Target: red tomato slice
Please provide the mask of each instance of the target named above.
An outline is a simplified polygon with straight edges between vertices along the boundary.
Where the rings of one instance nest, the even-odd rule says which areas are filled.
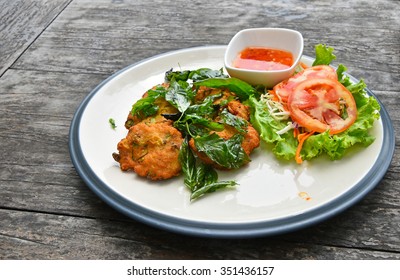
[[[335,80],[337,80],[337,75],[335,69],[329,66],[325,65],[312,66],[314,67],[307,68],[286,80],[276,85],[273,89],[276,95],[280,98],[281,102],[286,103],[290,94],[297,85],[304,81],[309,79],[320,78],[325,78]]]
[[[287,105],[291,115],[292,120],[311,131],[322,132],[329,130],[331,134],[336,134],[345,130],[353,124],[357,117],[357,110],[355,101],[352,95],[341,83],[336,80],[324,78],[325,79],[310,79],[298,84],[289,96]],[[344,119],[341,115],[345,109],[346,116]]]

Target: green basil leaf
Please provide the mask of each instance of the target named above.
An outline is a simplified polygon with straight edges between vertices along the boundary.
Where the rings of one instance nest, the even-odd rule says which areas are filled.
[[[205,169],[204,184],[210,184],[214,183],[218,181],[218,174],[216,170],[210,165],[203,164],[207,167]]]
[[[225,128],[224,124],[218,123],[211,120],[205,117],[200,116],[195,114],[185,114],[182,118],[174,123],[174,126],[178,129],[184,132],[189,135],[194,136],[204,135],[206,133],[210,130],[217,131],[221,131]]]
[[[116,129],[116,127],[117,127],[114,119],[113,118],[109,118],[109,123],[112,129]]]
[[[221,118],[225,124],[227,124],[234,127],[237,131],[243,134],[245,134],[247,131],[247,122],[243,119],[230,113],[227,109],[224,109],[221,113]]]
[[[196,163],[196,159],[188,145],[188,141],[187,136],[182,143],[179,154],[179,161],[181,165],[183,174],[184,174],[184,184],[192,191],[196,189],[196,186],[198,182],[197,176]]]
[[[220,189],[229,187],[233,187],[237,185],[238,184],[234,181],[219,181],[221,182],[216,182],[208,184],[206,184],[202,187],[198,189],[192,193],[190,199],[193,200],[197,199],[204,195],[208,193],[214,192]]]
[[[224,74],[222,69],[218,70],[214,70],[207,68],[201,68],[190,72],[189,77],[191,79],[195,82],[211,78],[228,78],[228,76]]]
[[[243,135],[237,134],[226,140],[220,137],[216,133],[212,133],[205,136],[194,138],[196,148],[200,151],[205,153],[210,159],[219,165],[226,168],[231,169],[235,169],[240,167],[246,163],[250,161],[249,157],[244,151],[241,145],[243,139]]]
[[[223,95],[221,94],[213,94],[215,95],[210,95],[205,98],[201,103],[192,105],[188,108],[187,113],[190,114],[194,114],[202,116],[210,116],[217,112],[218,108],[219,107],[214,106],[213,103],[215,99],[219,98]]]
[[[233,181],[224,181],[218,182],[218,174],[212,166],[208,165],[197,159],[190,148],[188,144],[188,138],[186,137],[182,143],[179,155],[179,160],[182,167],[182,171],[184,175],[184,183],[187,188],[191,191],[191,195],[190,199],[194,200],[208,193],[213,192],[226,187],[231,187],[236,185],[237,183]]]
[[[207,68],[200,68],[195,70],[173,71],[173,69],[171,69],[165,73],[165,79],[167,82],[176,81],[186,81],[190,79],[191,79],[195,82],[196,81],[200,81],[206,79],[220,77],[225,78],[229,77],[227,75],[223,73],[223,69],[217,70],[215,70]]]
[[[147,96],[140,99],[132,106],[131,114],[138,117],[142,119],[146,117],[151,116],[157,113],[159,108],[155,103],[156,99],[160,98],[161,97],[165,97],[166,91],[166,90],[163,86],[159,86],[155,88],[157,89],[152,89],[147,92]]]
[[[186,110],[190,105],[192,96],[194,95],[188,87],[187,83],[185,82],[172,82],[168,88],[168,89],[165,95],[165,99],[182,113],[186,111]]]
[[[239,98],[239,99],[243,101],[248,99],[250,95],[254,94],[256,93],[254,88],[249,84],[239,79],[235,78],[212,78],[208,79],[197,82],[194,83],[195,86],[205,86],[213,88],[227,88],[236,94]]]
[[[191,71],[187,70],[183,71],[173,71],[173,69],[171,69],[165,73],[165,79],[167,82],[174,81],[187,81],[189,77],[189,75]]]
[[[201,125],[192,124],[183,120],[185,121],[175,121],[173,125],[177,129],[184,135],[193,137],[198,136],[206,135],[209,134],[209,130],[208,128]]]

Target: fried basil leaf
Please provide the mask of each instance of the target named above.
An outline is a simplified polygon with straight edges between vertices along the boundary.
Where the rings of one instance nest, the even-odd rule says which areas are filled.
[[[256,93],[254,88],[249,84],[239,79],[235,78],[211,78],[209,79],[208,79],[197,82],[194,83],[195,86],[205,86],[213,88],[226,88],[230,90],[236,94],[239,98],[242,102],[243,101],[248,99],[250,95],[252,95]]]
[[[199,137],[194,138],[195,144],[198,151],[203,152],[213,161],[219,165],[226,168],[231,169],[236,169],[249,162],[250,160],[248,156],[243,149],[241,145],[243,139],[243,135],[237,134],[226,140],[214,133]]]
[[[247,131],[247,122],[243,119],[230,113],[227,109],[222,110],[222,111],[220,116],[224,123],[229,125],[233,127],[239,132],[243,134],[245,134]]]
[[[176,128],[185,134],[194,137],[196,136],[208,134],[209,130],[217,131],[221,131],[224,129],[224,125],[213,121],[208,118],[204,117],[194,114],[186,114],[179,120],[174,122],[174,127]]]
[[[201,116],[210,116],[214,115],[217,111],[218,110],[218,106],[214,106],[213,103],[215,99],[219,98],[223,95],[221,94],[213,94],[215,95],[210,95],[205,98],[201,103],[197,103],[190,106],[186,112],[188,114],[195,114]]]
[[[216,182],[208,184],[207,184],[193,192],[191,195],[191,200],[197,199],[198,198],[206,194],[207,193],[209,193],[217,191],[217,190],[229,187],[233,187],[237,185],[238,184],[234,181],[218,181],[220,182]]]
[[[191,71],[190,75],[189,73],[189,78],[193,80],[193,82],[195,82],[211,78],[228,78],[228,76],[224,74],[222,69],[218,70],[214,70],[207,68],[201,68],[194,71]]]
[[[196,159],[193,153],[190,149],[188,144],[188,140],[189,139],[185,138],[181,146],[179,156],[179,161],[181,165],[183,174],[184,174],[184,182],[185,186],[189,188],[192,191],[196,189],[197,181],[196,160]]]
[[[177,71],[173,71],[173,69],[171,69],[165,73],[165,80],[168,82],[175,80],[176,81],[186,81],[190,79],[194,81],[200,81],[206,79],[220,77],[225,78],[229,77],[227,75],[223,73],[223,69],[217,70],[215,70],[207,68],[198,68],[200,69],[189,71],[191,70]]]
[[[218,173],[211,166],[204,163],[195,156],[190,148],[188,144],[188,138],[186,137],[183,142],[180,151],[179,156],[179,160],[181,164],[184,177],[184,184],[191,192],[190,200],[194,200],[208,193],[213,192],[226,187],[232,187],[237,185],[237,183],[233,181],[222,181],[218,182]]]
[[[175,80],[176,81],[187,81],[189,77],[190,72],[189,70],[181,71],[173,71],[172,67],[170,70],[165,73],[165,81],[168,82]]]
[[[147,91],[147,96],[140,99],[132,106],[131,114],[140,118],[143,119],[149,116],[156,114],[159,108],[155,103],[156,99],[160,98],[161,97],[165,97],[166,92],[165,88],[161,86],[157,86],[156,89],[152,89]]]
[[[194,94],[189,87],[189,85],[185,82],[180,81],[180,82],[175,81],[170,84],[164,98],[172,105],[176,108],[181,112],[185,112],[187,108],[191,105],[191,99],[193,98]]]

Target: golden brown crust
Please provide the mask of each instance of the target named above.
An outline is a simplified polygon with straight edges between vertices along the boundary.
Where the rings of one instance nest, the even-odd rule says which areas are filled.
[[[181,166],[178,159],[180,149],[183,139],[181,133],[171,125],[171,121],[163,121],[165,122],[147,123],[141,122],[131,127],[126,138],[122,139],[117,146],[119,153],[119,161],[121,170],[125,171],[130,169],[137,173],[139,176],[146,177],[152,180],[161,180],[170,178],[179,175],[181,170]]]
[[[227,100],[231,97],[235,97],[235,94],[227,89],[209,88],[204,86],[200,86],[197,91],[196,94],[195,98],[195,102],[200,102],[204,101],[205,98],[212,95],[217,95],[221,94],[221,97],[217,98],[214,102],[213,104],[215,105],[219,104],[223,101]]]
[[[242,104],[240,101],[234,100],[232,101],[231,101],[227,104],[228,110],[231,114],[235,115],[245,120],[249,121],[250,117],[250,110],[249,106]]]

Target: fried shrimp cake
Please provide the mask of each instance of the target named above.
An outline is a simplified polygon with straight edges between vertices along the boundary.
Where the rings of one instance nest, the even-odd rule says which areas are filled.
[[[180,132],[172,126],[170,121],[163,121],[165,122],[147,123],[141,122],[135,125],[130,128],[127,137],[123,139],[118,143],[117,147],[119,154],[114,153],[113,156],[116,161],[120,163],[121,170],[125,171],[131,169],[140,176],[148,178],[152,180],[159,180],[168,179],[180,175],[181,167],[178,157],[183,138]]]

